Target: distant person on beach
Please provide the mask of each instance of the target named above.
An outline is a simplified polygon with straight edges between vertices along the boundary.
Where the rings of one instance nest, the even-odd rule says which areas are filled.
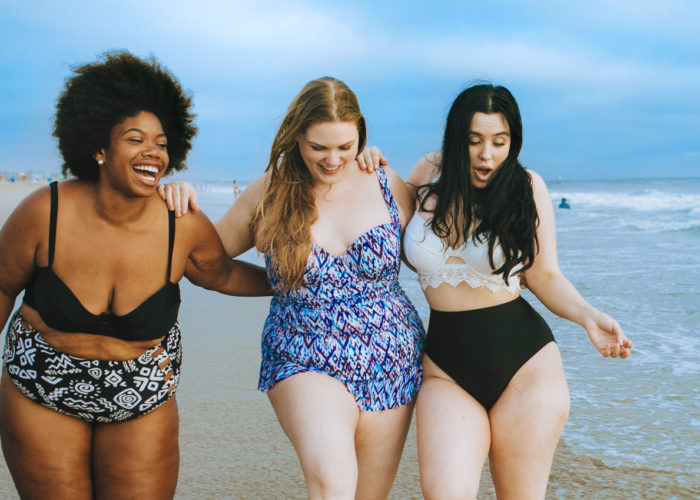
[[[559,351],[546,321],[520,296],[519,275],[524,276],[527,286],[551,312],[581,325],[602,356],[628,358],[632,345],[614,319],[589,305],[561,272],[557,261],[553,207],[545,184],[539,175],[522,167],[518,160],[522,142],[522,124],[517,102],[506,88],[479,84],[463,91],[454,102],[448,115],[441,152],[423,156],[407,179],[417,190],[417,207],[404,236],[404,250],[408,262],[415,268],[431,311],[423,363],[424,378],[416,406],[421,485],[426,498],[475,498],[487,455],[498,498],[544,498],[556,444],[568,417],[569,395]]]
[[[5,326],[18,293],[25,291],[23,302],[10,320],[4,351],[4,369],[0,383],[0,435],[4,457],[21,498],[173,498],[179,467],[178,410],[174,395],[180,378],[181,350],[177,319],[180,300],[179,281],[184,275],[193,283],[228,294],[261,295],[269,290],[264,269],[229,259],[212,223],[200,212],[175,220],[155,192],[162,175],[182,169],[195,132],[190,100],[174,77],[154,60],[141,60],[126,52],[107,54],[103,60],[76,68],[58,101],[54,132],[64,163],[63,170],[76,178],[35,190],[14,210],[0,232],[0,326]]]
[[[233,182],[233,189],[234,197],[234,201],[238,199],[239,193],[239,187],[236,179]]]
[[[395,172],[386,166],[369,175],[358,168],[355,158],[366,142],[366,126],[355,95],[342,81],[327,77],[309,82],[293,100],[275,138],[265,175],[250,184],[216,225],[229,256],[237,256],[255,245],[265,256],[269,276],[275,292],[263,333],[259,389],[267,393],[280,423],[297,452],[306,481],[309,498],[386,498],[396,475],[413,408],[413,401],[422,380],[420,363],[424,333],[422,322],[398,282],[401,253],[401,234],[413,211],[412,202],[406,185]]]
[[[563,209],[570,209],[570,207],[568,203],[567,202],[566,198],[562,198],[558,208]]]

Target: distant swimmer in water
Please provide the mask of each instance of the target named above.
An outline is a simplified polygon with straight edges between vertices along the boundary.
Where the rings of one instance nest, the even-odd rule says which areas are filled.
[[[239,193],[239,189],[238,185],[237,180],[234,180],[233,182],[234,198],[234,202],[238,197]]]
[[[563,209],[570,209],[570,205],[567,202],[566,198],[562,198],[561,201],[561,202],[558,207],[558,208]]]

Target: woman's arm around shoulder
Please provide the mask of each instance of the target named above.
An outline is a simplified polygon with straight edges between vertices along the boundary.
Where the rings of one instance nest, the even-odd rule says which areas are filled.
[[[576,289],[562,273],[559,267],[556,248],[556,233],[554,211],[548,190],[541,176],[531,170],[527,170],[530,177],[538,216],[537,236],[538,246],[533,265],[524,273],[528,287],[546,307],[559,316],[581,325],[586,331],[592,343],[603,356],[608,356],[625,358],[629,357],[632,344],[626,337],[619,325],[612,317],[599,311],[585,301]]]
[[[245,296],[262,296],[271,294],[265,269],[259,266],[238,260],[231,260],[226,253],[215,227],[203,212],[190,212],[177,219],[176,235],[185,238],[189,254],[185,265],[184,274],[193,284],[230,295]]]
[[[227,254],[232,257],[236,257],[254,246],[254,236],[251,226],[260,202],[264,196],[267,183],[267,176],[263,175],[251,183],[241,194],[230,209],[219,219],[214,224],[223,244]]]
[[[0,230],[0,332],[4,326],[10,314],[16,298],[29,282],[36,266],[36,255],[43,242],[48,242],[50,210],[50,187],[43,187],[31,193],[16,207]]]
[[[438,176],[441,157],[441,153],[428,153],[420,159],[406,179],[406,183],[413,198],[414,204],[418,197],[418,190],[419,186],[427,184],[433,181]]]

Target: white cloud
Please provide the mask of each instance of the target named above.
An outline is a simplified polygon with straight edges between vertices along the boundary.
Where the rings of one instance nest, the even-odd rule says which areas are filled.
[[[144,55],[152,51],[178,74],[185,72],[214,80],[258,79],[343,73],[361,75],[401,72],[406,74],[432,72],[459,79],[484,77],[497,79],[562,84],[584,87],[659,85],[665,88],[688,88],[700,84],[700,75],[696,66],[653,61],[641,55],[619,52],[617,47],[570,40],[558,43],[553,36],[544,41],[538,31],[513,33],[493,26],[445,35],[424,31],[419,41],[416,29],[421,29],[420,10],[416,7],[416,20],[410,29],[371,15],[371,4],[360,4],[356,7],[365,14],[354,14],[340,8],[316,7],[299,0],[282,1],[224,0],[199,1],[151,0],[109,1],[98,3],[81,0],[71,2],[71,16],[65,16],[65,8],[55,2],[39,2],[40,7],[15,7],[17,11],[52,25],[52,30],[61,30],[68,35],[87,31],[96,45],[126,47]],[[687,12],[699,12],[700,8],[687,0],[607,0],[571,3],[560,17],[569,21],[577,16],[589,21],[595,17],[610,25],[625,20],[642,24],[660,19],[674,20],[678,26],[687,23]],[[557,2],[538,6],[552,16],[562,9]],[[553,22],[551,32],[556,35],[558,29]]]
[[[328,68],[327,72],[336,72],[340,67],[359,74],[381,74],[382,70],[422,73],[431,71],[459,79],[477,77],[572,85],[579,88],[627,86],[633,88],[652,86],[664,88],[688,88],[700,84],[700,72],[696,66],[653,61],[618,53],[615,46],[557,45],[552,41],[545,43],[527,37],[506,39],[500,31],[471,32],[468,37],[458,33],[448,37],[431,35],[419,41],[400,26],[388,25],[374,33],[362,18],[348,17],[344,12],[307,6],[302,2],[217,2],[207,2],[207,9],[187,4],[169,11],[170,24],[175,31],[200,33],[198,42],[209,46],[215,55],[228,54],[236,68],[252,78],[305,72],[312,68]],[[666,3],[651,1],[614,0],[607,4],[609,18],[627,17],[642,20],[676,15],[688,8],[688,1],[674,0]],[[600,8],[578,6],[578,10],[601,16]]]
[[[334,12],[306,5],[302,2],[273,1],[259,2],[247,1],[211,1],[204,4],[185,2],[175,8],[168,8],[169,2],[162,2],[166,20],[165,25],[186,45],[191,43],[200,47],[200,58],[192,58],[188,63],[199,66],[207,65],[214,75],[221,74],[244,73],[246,77],[260,77],[284,74],[324,64],[354,61],[368,50],[367,43],[355,27],[351,19],[346,19]]]
[[[611,89],[625,87],[625,91],[634,93],[638,89],[665,90],[697,88],[700,83],[700,68],[695,65],[685,65],[632,60],[610,52],[602,55],[570,48],[560,48],[535,44],[526,41],[510,42],[462,42],[448,41],[434,43],[424,49],[424,63],[446,73],[461,74],[468,72],[524,81],[551,84],[565,83],[575,88],[593,87]]]

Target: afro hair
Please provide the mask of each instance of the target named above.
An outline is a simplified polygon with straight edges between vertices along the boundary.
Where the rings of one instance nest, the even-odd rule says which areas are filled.
[[[67,80],[64,90],[58,100],[53,134],[58,140],[59,149],[63,159],[63,173],[83,180],[96,181],[98,177],[98,169],[93,155],[109,147],[111,129],[126,118],[134,116],[143,111],[152,112],[159,119],[168,140],[167,148],[170,161],[165,174],[186,168],[184,163],[197,130],[193,123],[195,116],[190,111],[192,99],[183,89],[175,77],[152,57],[145,61],[125,51],[104,53],[103,60],[74,68],[74,75]]]

